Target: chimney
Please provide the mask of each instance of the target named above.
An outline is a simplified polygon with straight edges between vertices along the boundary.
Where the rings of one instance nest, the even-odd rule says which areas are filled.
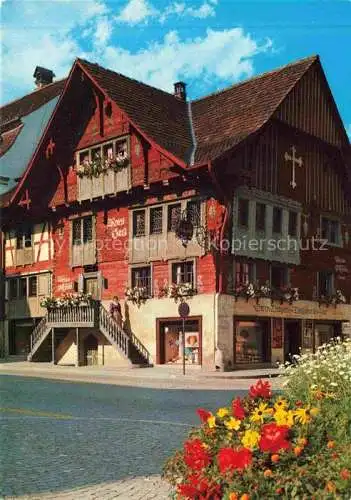
[[[39,66],[38,65],[35,69],[33,76],[35,79],[35,83],[37,87],[37,88],[41,88],[53,82],[53,78],[55,75],[52,70],[47,69]]]
[[[184,82],[180,81],[181,82],[176,82],[174,85],[174,96],[178,99],[182,101],[186,101],[186,85]]]

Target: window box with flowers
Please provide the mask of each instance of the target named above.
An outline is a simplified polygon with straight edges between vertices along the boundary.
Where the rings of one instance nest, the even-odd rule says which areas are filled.
[[[130,287],[126,288],[125,293],[126,300],[131,302],[139,307],[140,307],[140,305],[145,303],[148,298],[150,298],[150,296],[147,287],[140,287],[136,286],[134,287]]]
[[[41,307],[45,308],[49,310],[52,309],[56,309],[74,307],[88,307],[92,305],[93,301],[91,294],[79,293],[73,294],[65,294],[60,297],[45,297],[40,303]]]
[[[185,298],[186,297],[190,297],[197,293],[197,291],[190,282],[178,284],[173,283],[170,285],[166,285],[159,289],[159,298],[163,298],[168,297],[174,299],[176,302]]]
[[[281,288],[273,288],[271,293],[271,297],[272,301],[277,300],[279,300],[282,305],[286,300],[290,305],[294,302],[299,300],[299,289],[295,287],[283,287]]]
[[[346,304],[347,300],[345,296],[341,290],[337,289],[335,293],[336,294],[326,295],[321,295],[318,300],[320,306],[323,304],[327,306],[327,307],[330,305],[334,305],[335,307],[340,304]]]

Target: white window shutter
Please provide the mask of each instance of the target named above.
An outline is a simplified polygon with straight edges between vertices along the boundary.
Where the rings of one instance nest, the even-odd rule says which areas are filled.
[[[49,295],[50,291],[50,284],[49,279],[50,281],[50,275],[48,274],[41,274],[43,275],[38,275],[38,295],[41,296]]]
[[[99,300],[101,300],[103,291],[105,287],[105,281],[103,276],[100,270],[97,274],[98,292],[98,296]]]
[[[78,292],[83,293],[84,291],[84,278],[83,274],[80,274],[78,278]]]

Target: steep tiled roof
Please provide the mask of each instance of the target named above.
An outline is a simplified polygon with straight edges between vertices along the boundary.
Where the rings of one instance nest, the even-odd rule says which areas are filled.
[[[188,161],[192,147],[192,143],[186,103],[177,99],[173,95],[130,78],[92,63],[79,59],[78,61],[112,100],[124,110],[132,121],[146,134],[160,146],[178,158],[186,162]]]
[[[217,157],[222,153],[234,146],[259,129],[272,115],[282,101],[310,67],[319,58],[316,56],[298,61],[271,72],[263,74],[219,92],[192,102],[192,109],[194,129],[197,140],[197,148],[195,158],[196,163],[204,162]]]
[[[11,121],[22,117],[31,113],[61,93],[65,85],[66,79],[63,79],[48,85],[47,85],[28,94],[21,98],[7,104],[0,108],[0,121],[1,125]]]

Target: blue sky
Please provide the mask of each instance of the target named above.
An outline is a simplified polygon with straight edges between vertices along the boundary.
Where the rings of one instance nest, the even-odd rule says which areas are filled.
[[[3,42],[1,83],[2,104],[33,89],[33,71],[37,64],[53,69],[58,79],[66,75],[75,57],[80,56],[171,92],[173,82],[182,79],[187,82],[190,97],[195,98],[249,77],[313,54],[319,54],[330,85],[346,127],[351,136],[351,0],[273,0],[269,1],[259,0],[115,0],[0,0],[2,19],[1,31]]]

